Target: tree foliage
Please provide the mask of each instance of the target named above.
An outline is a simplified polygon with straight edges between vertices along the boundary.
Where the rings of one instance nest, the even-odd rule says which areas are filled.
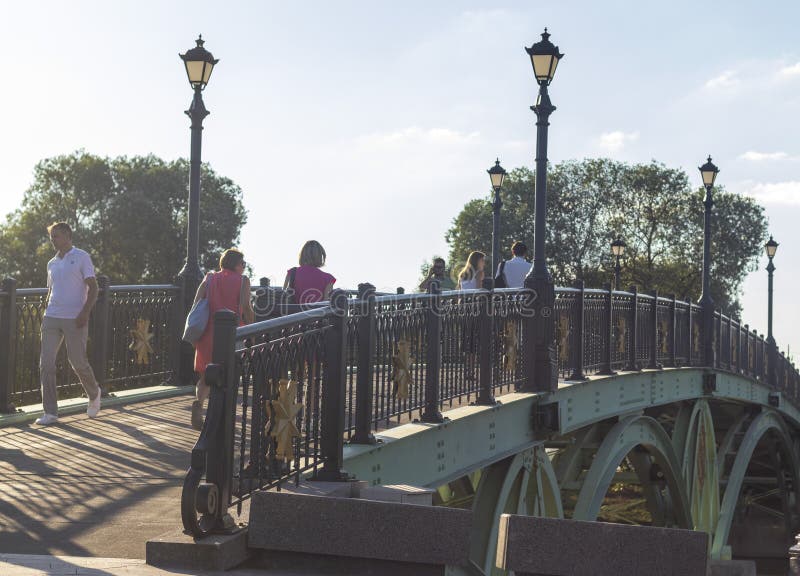
[[[0,227],[0,274],[17,278],[20,287],[45,285],[47,262],[54,254],[45,229],[49,223],[60,220],[68,222],[73,229],[74,243],[91,254],[98,272],[109,276],[113,283],[164,283],[172,281],[185,259],[189,171],[189,161],[182,159],[168,162],[154,156],[105,158],[78,151],[74,153],[41,160],[34,168],[34,182],[25,193],[21,207],[9,215]],[[216,268],[220,252],[238,243],[240,230],[247,218],[240,187],[229,179],[216,174],[209,166],[203,164],[201,176],[200,225],[200,264],[207,269]]]
[[[661,295],[674,294],[681,299],[697,300],[702,284],[703,222],[703,190],[690,188],[688,176],[681,170],[669,168],[654,161],[648,164],[628,164],[607,159],[586,159],[561,163],[548,168],[548,179],[546,256],[549,269],[558,285],[569,285],[577,278],[583,279],[588,287],[599,287],[612,280],[614,262],[610,252],[610,242],[619,234],[627,243],[621,278],[622,287],[634,284],[644,291],[658,290]],[[721,187],[715,187],[712,233],[712,296],[719,307],[735,315],[740,311],[738,296],[743,279],[757,264],[767,228],[763,208],[751,198],[728,193]],[[502,190],[501,243],[504,258],[508,258],[511,243],[518,239],[527,243],[532,257],[534,230],[534,171],[519,167],[508,174]],[[470,200],[455,218],[446,236],[450,249],[450,262],[462,263],[471,250],[489,251],[491,244],[491,197]]]

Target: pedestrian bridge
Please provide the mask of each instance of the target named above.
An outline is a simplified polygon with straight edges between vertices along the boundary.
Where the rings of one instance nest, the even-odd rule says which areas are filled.
[[[376,296],[366,285],[355,299],[336,292],[330,304],[237,329],[233,314],[223,310],[215,316],[214,362],[206,373],[213,390],[205,425],[195,448],[183,488],[182,515],[185,528],[199,537],[224,528],[227,510],[246,501],[254,491],[308,478],[337,481],[353,477],[374,484],[408,484],[436,488],[436,504],[472,508],[471,564],[482,573],[493,574],[499,515],[505,512],[560,518],[615,521],[707,531],[713,558],[769,554],[784,555],[798,527],[799,455],[798,372],[790,362],[753,331],[718,312],[705,316],[698,306],[671,298],[607,290],[557,289],[549,306],[528,289]],[[533,348],[541,341],[549,348],[544,357]],[[268,519],[250,518],[251,525]]]

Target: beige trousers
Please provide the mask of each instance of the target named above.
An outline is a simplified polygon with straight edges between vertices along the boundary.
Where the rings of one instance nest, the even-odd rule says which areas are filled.
[[[88,325],[81,328],[77,327],[75,319],[67,319],[55,318],[45,316],[42,321],[41,332],[40,379],[44,412],[48,414],[57,415],[56,366],[56,358],[62,341],[66,341],[67,354],[70,364],[77,375],[89,399],[94,399],[99,391],[98,385],[87,357],[86,347],[88,338]]]

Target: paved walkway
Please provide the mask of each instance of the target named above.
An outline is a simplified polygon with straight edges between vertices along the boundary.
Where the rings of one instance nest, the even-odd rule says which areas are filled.
[[[85,414],[63,416],[58,424],[46,428],[27,423],[0,428],[0,554],[60,555],[111,558],[145,559],[145,540],[181,527],[179,507],[182,480],[189,463],[190,451],[199,434],[188,425],[192,396],[184,395],[104,408],[97,419],[88,419]],[[0,574],[10,573],[0,568]]]
[[[142,560],[107,558],[94,558],[63,556],[36,556],[12,554],[0,554],[0,575],[5,576],[159,576],[184,575],[207,576],[266,576],[299,576],[299,573],[251,570],[245,569],[238,569],[222,572],[213,571],[167,570],[150,567]],[[308,572],[304,572],[302,576],[308,576]]]

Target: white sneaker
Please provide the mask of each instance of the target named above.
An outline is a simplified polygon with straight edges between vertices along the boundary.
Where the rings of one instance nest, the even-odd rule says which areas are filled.
[[[98,392],[96,398],[88,402],[87,410],[87,414],[89,418],[95,418],[99,412],[101,407],[101,402],[102,390],[98,386]]]
[[[58,416],[51,414],[46,413],[42,415],[42,416],[35,420],[35,424],[39,425],[44,426],[55,424],[58,420]]]

